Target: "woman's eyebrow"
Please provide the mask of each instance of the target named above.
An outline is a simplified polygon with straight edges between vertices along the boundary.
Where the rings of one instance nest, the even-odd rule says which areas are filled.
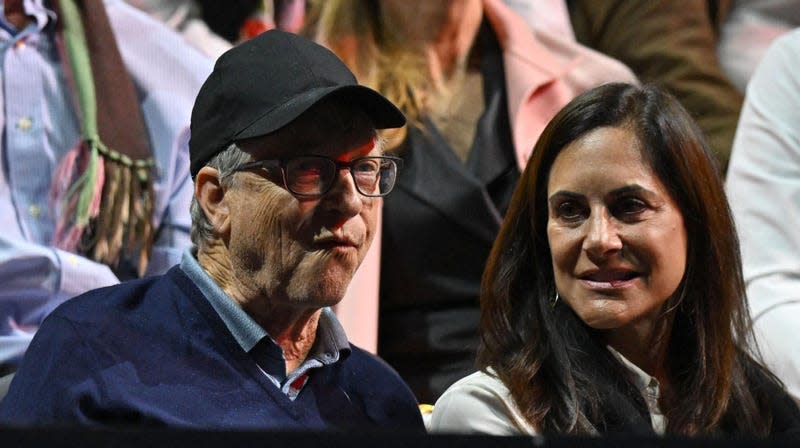
[[[653,191],[638,184],[631,184],[613,190],[607,195],[614,197],[632,193],[636,193],[643,194],[647,196],[656,196],[656,192]]]
[[[631,184],[613,190],[606,194],[606,197],[614,198],[634,193],[649,197],[656,197],[657,193],[638,184]],[[552,204],[553,201],[558,200],[569,199],[578,200],[582,199],[584,195],[574,192],[566,190],[558,190],[548,197],[548,202]]]
[[[578,193],[565,190],[560,190],[550,195],[547,202],[551,202],[557,199],[580,199],[584,196]]]

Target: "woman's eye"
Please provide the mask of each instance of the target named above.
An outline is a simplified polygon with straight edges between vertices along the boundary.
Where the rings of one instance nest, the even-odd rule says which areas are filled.
[[[647,204],[639,198],[631,197],[625,197],[627,198],[622,198],[615,203],[612,212],[614,215],[622,218],[635,216],[641,213],[647,209]]]
[[[557,205],[555,209],[556,215],[560,218],[569,221],[574,221],[579,219],[583,217],[584,211],[584,207],[577,203],[572,201],[566,201]]]

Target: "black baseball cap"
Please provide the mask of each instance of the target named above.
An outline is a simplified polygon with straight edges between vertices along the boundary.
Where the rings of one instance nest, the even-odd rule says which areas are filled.
[[[235,141],[269,134],[284,127],[321,100],[333,94],[344,96],[362,108],[372,120],[377,129],[402,127],[406,118],[398,108],[376,91],[358,84],[354,75],[334,53],[304,37],[278,30],[270,30],[238,45],[219,57],[212,72],[199,91],[191,116],[191,136],[189,142],[192,178],[215,155],[224,150]]]

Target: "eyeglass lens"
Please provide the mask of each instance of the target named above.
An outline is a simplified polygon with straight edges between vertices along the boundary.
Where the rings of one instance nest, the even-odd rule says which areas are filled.
[[[340,166],[348,166],[356,187],[361,194],[368,196],[380,196],[388,193],[392,189],[396,175],[396,164],[390,159],[385,159],[378,157],[370,157],[357,159],[348,164],[338,164],[330,159],[322,157],[297,157],[289,160],[285,166],[286,182],[288,189],[296,194],[310,196],[323,194],[329,190],[335,181]]]

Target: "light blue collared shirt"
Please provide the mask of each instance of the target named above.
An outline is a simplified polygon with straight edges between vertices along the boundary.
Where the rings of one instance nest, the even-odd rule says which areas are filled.
[[[109,267],[80,256],[51,246],[55,223],[49,196],[55,169],[64,156],[80,139],[79,123],[68,81],[54,37],[54,28],[57,18],[46,0],[24,0],[23,7],[33,23],[18,31],[5,20],[4,1],[0,0],[0,113],[2,136],[0,143],[0,292],[0,363],[18,363],[43,318],[64,300],[91,289],[118,283],[118,279]],[[118,0],[106,0],[106,8],[125,65],[136,87],[156,164],[154,218],[154,228],[156,232],[148,274],[160,273],[179,262],[182,251],[191,245],[189,235],[190,223],[189,206],[193,192],[186,141],[192,105],[202,83],[211,70],[213,62],[186,44],[180,36],[141,12]]]
[[[318,324],[316,339],[309,354],[299,367],[287,375],[285,368],[285,360],[282,350],[262,327],[258,324],[222,290],[200,265],[190,249],[184,252],[180,267],[198,288],[223,321],[241,348],[252,355],[259,350],[259,366],[270,381],[293,400],[300,391],[291,387],[292,383],[310,370],[337,362],[343,352],[349,352],[350,346],[343,328],[330,308],[323,308]]]

